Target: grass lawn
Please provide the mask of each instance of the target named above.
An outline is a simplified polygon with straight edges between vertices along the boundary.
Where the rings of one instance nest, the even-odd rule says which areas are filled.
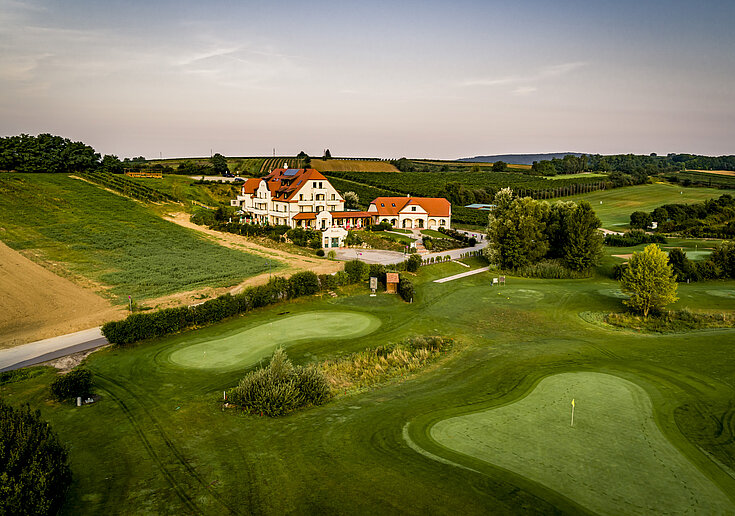
[[[431,428],[430,435],[440,446],[513,472],[546,486],[598,513],[672,513],[690,510],[724,514],[733,508],[732,501],[688,460],[661,432],[654,419],[650,397],[636,384],[616,376],[590,372],[574,372],[553,375],[542,380],[528,395],[513,403],[440,421]],[[646,478],[646,482],[630,483],[631,471]],[[575,420],[571,420],[571,399],[575,399]],[[595,460],[587,460],[592,449]]]
[[[735,458],[733,330],[710,330],[660,336],[606,328],[583,321],[579,313],[622,310],[618,283],[602,278],[568,281],[508,278],[506,287],[490,287],[490,272],[437,285],[433,280],[467,270],[454,262],[423,267],[412,278],[417,291],[412,305],[384,292],[370,298],[367,287],[351,287],[348,295],[303,298],[236,317],[216,325],[126,347],[101,350],[87,359],[102,401],[81,408],[48,400],[51,372],[0,386],[0,395],[14,405],[28,402],[48,419],[69,448],[75,478],[64,513],[362,513],[387,512],[422,514],[637,512],[630,499],[665,509],[680,500],[703,513],[733,513]],[[419,375],[397,378],[381,388],[337,397],[325,405],[274,419],[221,409],[222,391],[235,385],[270,344],[281,340],[295,364],[303,365],[419,335],[438,334],[456,339],[454,351]],[[735,282],[707,282],[680,286],[677,307],[735,311]],[[204,367],[203,351],[219,348],[232,355],[216,369]],[[336,328],[328,337],[309,321],[316,314],[334,314]],[[575,428],[568,428],[571,397],[578,401]],[[498,461],[515,451],[524,454],[512,464]],[[243,359],[237,346],[252,346],[253,356]],[[456,421],[463,421],[464,435],[451,429]],[[243,344],[225,340],[247,335]],[[299,328],[312,333],[299,340]]]
[[[117,302],[126,302],[128,294],[140,300],[207,286],[218,287],[235,285],[244,279],[269,269],[264,259],[215,244],[194,232],[163,220],[141,203],[108,192],[94,185],[59,174],[1,174],[0,181],[0,237],[11,248],[22,251],[38,260],[54,266],[54,273],[61,268],[66,274],[102,285],[105,294]]]
[[[427,236],[434,238],[439,238],[446,239],[451,238],[445,234],[441,233],[441,232],[429,229],[423,229],[425,230],[421,230],[421,234]]]
[[[669,203],[694,203],[709,199],[718,197],[724,193],[720,190],[708,188],[685,188],[680,186],[658,183],[653,184],[639,185],[589,193],[549,200],[549,202],[570,200],[574,201],[587,200],[603,223],[603,227],[611,230],[622,231],[628,228],[631,213],[635,211],[643,211],[650,212],[657,207]]]

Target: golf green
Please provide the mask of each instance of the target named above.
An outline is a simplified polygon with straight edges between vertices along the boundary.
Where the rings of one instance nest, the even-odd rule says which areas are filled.
[[[174,363],[186,367],[205,369],[226,369],[247,367],[267,356],[279,346],[286,346],[295,342],[322,339],[332,340],[356,337],[370,333],[379,327],[381,323],[377,317],[364,313],[344,311],[313,311],[282,318],[215,340],[197,343],[174,351],[168,358]]]
[[[547,487],[591,510],[603,514],[675,513],[698,512],[710,514],[732,514],[735,510],[733,503],[717,486],[694,466],[661,432],[654,419],[651,401],[647,393],[639,386],[616,376],[589,372],[556,374],[544,379],[526,396],[517,402],[487,410],[440,421],[431,428],[431,437],[443,447],[473,457],[522,476]],[[576,403],[573,427],[571,423],[572,398]]]

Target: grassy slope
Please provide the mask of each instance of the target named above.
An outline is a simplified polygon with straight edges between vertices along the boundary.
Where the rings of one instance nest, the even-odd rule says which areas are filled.
[[[65,512],[235,512],[250,513],[373,512],[377,506],[388,512],[477,514],[530,512],[547,514],[556,509],[580,512],[572,501],[528,479],[461,456],[451,459],[479,472],[447,465],[416,451],[432,447],[428,432],[435,421],[519,399],[546,375],[578,370],[601,371],[625,378],[644,389],[650,398],[657,425],[668,439],[724,491],[735,492],[735,482],[699,449],[735,470],[735,450],[732,400],[735,396],[735,363],[732,359],[733,330],[710,331],[662,337],[608,330],[586,323],[577,315],[583,311],[607,311],[621,309],[616,283],[608,280],[550,281],[509,278],[507,287],[491,289],[487,273],[438,285],[429,280],[468,270],[451,262],[422,268],[416,280],[417,296],[413,304],[402,303],[396,296],[359,294],[350,297],[305,299],[263,310],[201,330],[127,348],[102,350],[90,358],[89,367],[95,371],[102,403],[81,408],[47,402],[49,374],[0,387],[0,394],[16,404],[28,401],[50,420],[70,447],[76,479]],[[278,320],[281,314],[297,315],[318,310],[366,312],[382,320],[381,326],[367,337],[294,342],[288,353],[299,365],[397,340],[412,334],[442,334],[458,338],[460,351],[427,372],[363,394],[339,398],[326,405],[278,419],[245,416],[221,411],[216,401],[245,371],[210,372],[173,365],[168,356],[189,344],[214,340]],[[735,285],[732,281],[681,285],[677,308],[685,306],[735,310]],[[621,484],[646,482],[648,471],[637,470],[620,479]],[[582,461],[595,461],[594,447],[588,446]]]
[[[704,188],[686,188],[674,185],[657,183],[646,185],[639,185],[560,198],[551,200],[549,202],[573,200],[571,201],[588,200],[603,223],[603,227],[618,231],[626,229],[629,223],[631,213],[635,211],[651,211],[657,207],[669,203],[695,203],[708,199],[718,197],[725,192],[716,189]]]
[[[393,165],[386,161],[352,160],[348,160],[330,159],[325,161],[319,158],[312,158],[311,163],[311,167],[319,171],[345,171],[368,172],[399,172]]]
[[[241,185],[237,183],[219,184],[194,184],[194,180],[187,176],[171,175],[165,175],[162,179],[148,178],[126,178],[133,181],[165,193],[187,204],[193,200],[209,206],[215,207],[222,204],[228,206],[230,200],[235,198],[240,191]]]
[[[264,259],[214,244],[193,232],[161,219],[142,204],[105,191],[88,183],[57,174],[3,174],[0,178],[0,237],[9,246],[17,250],[26,250],[44,261],[58,262],[71,274],[110,287],[105,292],[118,302],[125,302],[128,294],[138,299],[151,298],[204,286],[230,286],[267,269]]]

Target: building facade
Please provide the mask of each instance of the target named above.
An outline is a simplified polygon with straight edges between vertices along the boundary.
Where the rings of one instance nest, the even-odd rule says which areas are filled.
[[[451,220],[451,205],[448,200],[441,198],[397,197],[380,197],[372,201],[367,212],[372,215],[375,223],[388,222],[395,228],[416,229],[429,229],[450,228]]]

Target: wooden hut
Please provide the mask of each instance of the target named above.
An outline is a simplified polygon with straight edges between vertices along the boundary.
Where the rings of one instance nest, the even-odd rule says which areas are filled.
[[[386,273],[386,293],[397,293],[397,288],[399,281],[399,273]]]

